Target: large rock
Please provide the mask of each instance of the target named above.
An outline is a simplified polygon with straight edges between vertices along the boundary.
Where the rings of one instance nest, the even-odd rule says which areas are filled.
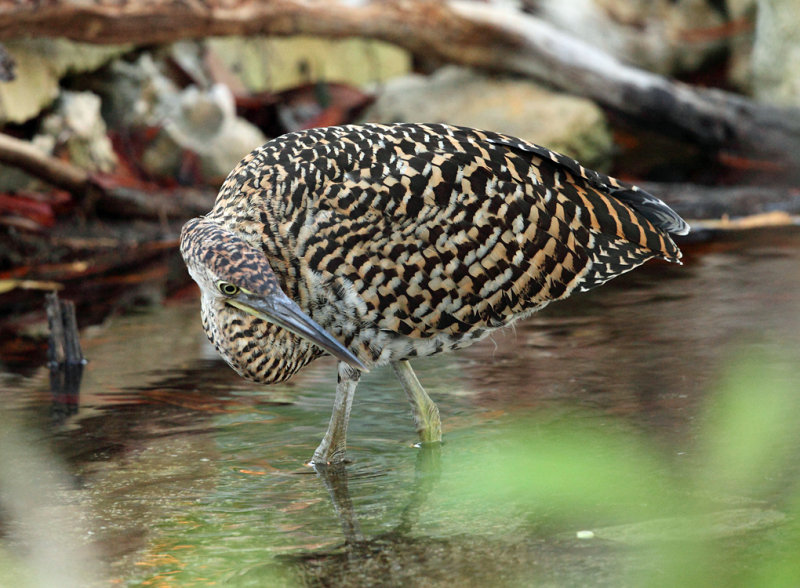
[[[143,166],[152,174],[158,176],[175,176],[179,171],[184,150],[197,154],[203,177],[216,180],[223,178],[232,170],[242,157],[265,142],[266,138],[258,128],[236,115],[234,100],[229,88],[222,85],[216,85],[207,91],[191,86],[181,92],[174,103],[172,113],[165,120],[163,129],[156,140],[145,152],[142,159]]]
[[[214,59],[218,59],[235,75],[249,92],[271,91],[276,92],[307,83],[319,81],[340,82],[358,86],[372,82],[380,82],[408,73],[411,69],[411,57],[409,53],[395,46],[380,41],[355,38],[337,40],[301,35],[289,37],[246,38],[236,37],[213,38],[206,41],[207,46]]]
[[[384,86],[377,100],[363,115],[364,122],[441,122],[484,129],[510,134],[548,147],[571,156],[591,166],[600,167],[609,160],[612,143],[612,139],[602,112],[592,101],[550,91],[530,81],[489,77],[464,68],[449,66],[439,70],[432,76],[411,75],[393,80]]]
[[[159,129],[156,138],[145,147],[142,157],[143,168],[155,178],[174,178],[185,172],[187,162],[198,161],[202,179],[213,180],[224,178],[242,157],[267,140],[259,129],[237,115],[233,96],[227,87],[219,84],[211,85],[202,66],[198,43],[182,42],[160,49],[155,55],[145,51],[135,62],[117,61],[109,66],[106,77],[96,81],[93,87],[104,96],[104,116],[112,128],[123,130]],[[199,83],[182,88],[169,76],[165,61],[179,64],[182,70]]]
[[[107,135],[106,125],[101,115],[101,99],[91,92],[76,92],[64,91],[59,98],[55,111],[47,116],[42,122],[40,134],[52,138],[54,150],[63,148],[73,164],[90,171],[111,172],[117,164],[117,158],[110,140]]]
[[[68,73],[78,73],[96,70],[111,59],[130,50],[131,45],[119,45],[107,46],[76,43],[62,39],[26,39],[3,42],[16,63],[16,77],[13,81],[0,83],[0,125],[8,122],[22,123],[35,117],[55,100],[59,93],[59,80]]]
[[[795,0],[759,0],[755,41],[752,60],[753,74],[753,92],[758,99],[775,104],[787,106],[800,106],[800,4]]]

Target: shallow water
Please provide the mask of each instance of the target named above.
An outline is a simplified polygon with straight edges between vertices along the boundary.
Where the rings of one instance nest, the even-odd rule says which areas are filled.
[[[65,418],[50,396],[46,369],[30,377],[1,373],[0,530],[0,585],[149,585],[160,586],[251,585],[596,585],[755,584],[767,574],[755,561],[792,576],[800,509],[800,439],[793,424],[800,413],[796,366],[800,353],[800,233],[748,233],[690,247],[684,267],[653,263],[595,291],[552,306],[528,320],[464,351],[414,362],[417,375],[442,410],[444,446],[416,449],[410,410],[390,368],[380,368],[362,378],[352,414],[347,468],[323,474],[304,465],[324,432],[332,404],[336,365],[322,358],[284,385],[264,387],[242,381],[217,358],[201,331],[196,300],[170,302],[164,308],[115,318],[82,334],[87,359],[77,414]]]

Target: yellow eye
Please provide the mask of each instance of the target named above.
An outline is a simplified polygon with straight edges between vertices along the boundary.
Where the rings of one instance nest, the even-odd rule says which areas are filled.
[[[217,285],[221,293],[227,296],[232,296],[238,293],[239,289],[237,286],[231,283],[220,281]]]

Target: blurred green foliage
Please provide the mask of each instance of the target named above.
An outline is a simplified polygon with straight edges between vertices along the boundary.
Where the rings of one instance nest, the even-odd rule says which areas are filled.
[[[678,458],[663,453],[618,423],[571,415],[569,419],[522,415],[494,430],[492,439],[473,448],[458,448],[446,467],[454,469],[438,491],[448,495],[452,507],[497,504],[527,506],[529,519],[550,518],[550,528],[590,529],[595,540],[638,551],[641,557],[626,581],[635,586],[800,586],[800,487],[797,483],[800,465],[800,385],[800,369],[789,361],[778,361],[771,355],[758,352],[749,356],[743,352],[730,367],[718,390],[710,397],[702,417],[698,420],[690,454]]]

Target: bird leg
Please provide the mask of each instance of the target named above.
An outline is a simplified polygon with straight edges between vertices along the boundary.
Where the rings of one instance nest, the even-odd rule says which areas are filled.
[[[347,428],[355,390],[360,379],[361,372],[352,368],[344,362],[338,362],[338,379],[332,415],[325,436],[314,453],[311,464],[319,464],[340,463],[345,461],[346,441]]]
[[[335,511],[339,518],[347,546],[353,546],[364,542],[364,538],[359,525],[348,488],[347,470],[343,463],[326,465],[315,464],[314,469],[328,491]]]
[[[420,437],[420,441],[424,443],[435,442],[440,442],[442,438],[440,417],[438,408],[421,385],[408,361],[403,360],[391,363],[406,393],[411,406],[416,430]]]

